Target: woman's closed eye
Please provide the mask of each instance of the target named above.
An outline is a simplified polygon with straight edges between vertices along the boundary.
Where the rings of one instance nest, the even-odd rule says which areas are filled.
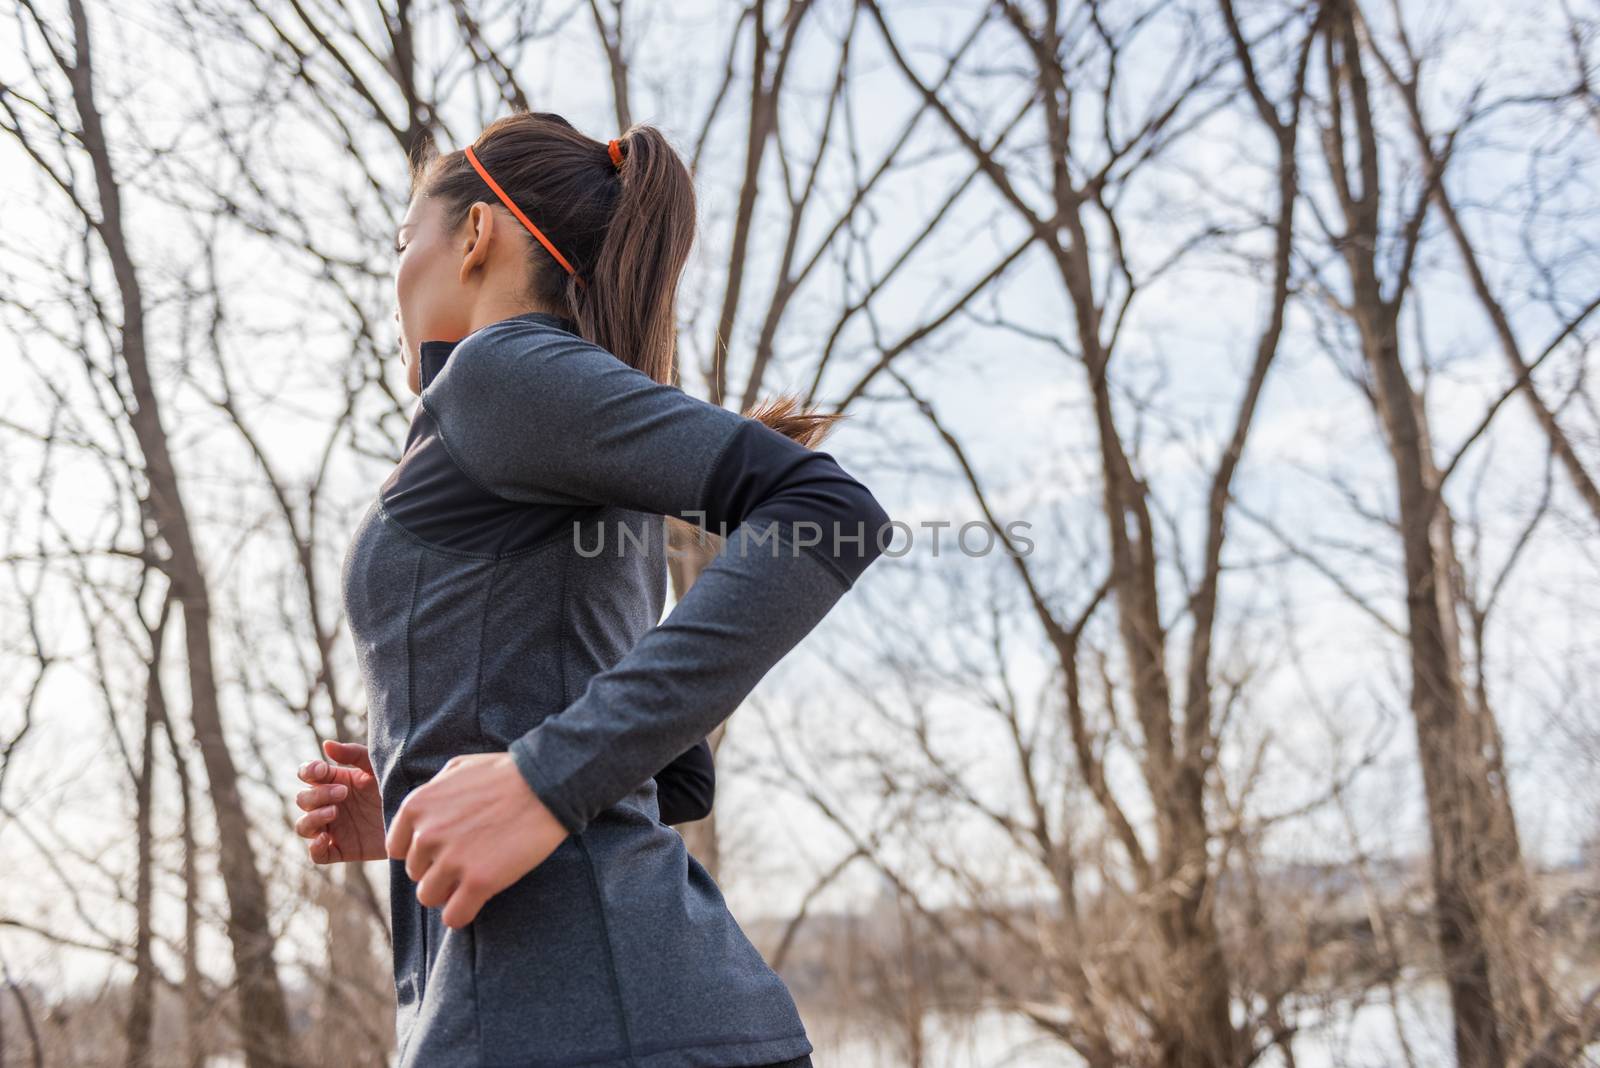
[[[394,252],[397,254],[403,252],[406,246],[403,244],[396,242],[392,247]]]

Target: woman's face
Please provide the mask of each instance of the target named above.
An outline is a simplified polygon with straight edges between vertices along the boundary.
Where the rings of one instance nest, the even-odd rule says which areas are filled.
[[[521,269],[516,243],[485,203],[473,203],[466,218],[453,234],[443,231],[442,206],[435,198],[414,197],[397,232],[395,277],[396,317],[399,327],[399,345],[407,370],[408,388],[420,395],[418,354],[420,342],[427,340],[459,341],[478,326],[506,313],[498,310],[508,298],[500,292]]]
[[[459,281],[461,263],[459,254],[453,255],[451,236],[443,232],[440,202],[430,198],[413,198],[396,234],[395,297],[401,355],[407,369],[408,389],[420,394],[418,352],[422,340],[456,340],[466,334],[459,317],[464,306]]]

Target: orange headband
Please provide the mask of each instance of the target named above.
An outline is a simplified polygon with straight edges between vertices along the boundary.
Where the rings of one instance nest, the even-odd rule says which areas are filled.
[[[568,261],[522,211],[517,206],[501,187],[490,175],[478,159],[470,144],[463,150],[466,157],[484,181],[511,212],[576,280],[581,287],[587,285]]]

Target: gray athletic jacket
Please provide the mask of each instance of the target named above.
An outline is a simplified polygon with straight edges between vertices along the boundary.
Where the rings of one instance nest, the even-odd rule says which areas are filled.
[[[369,744],[388,824],[404,798],[455,754],[510,750],[526,781],[571,834],[539,867],[489,901],[465,929],[444,928],[439,909],[422,908],[401,860],[389,863],[400,1068],[726,1068],[777,1062],[813,1051],[789,991],[735,922],[716,883],[661,820],[654,775],[726,719],[775,663],[810,632],[889,542],[888,517],[870,493],[824,452],[807,449],[761,423],[659,383],[578,335],[570,319],[528,312],[484,326],[460,341],[421,343],[421,395],[402,457],[355,530],[341,573],[344,604],[369,702]],[[663,515],[677,515],[731,536],[686,596],[662,619],[668,578]]]

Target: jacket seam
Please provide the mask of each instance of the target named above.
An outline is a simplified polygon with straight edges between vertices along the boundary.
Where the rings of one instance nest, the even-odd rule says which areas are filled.
[[[733,441],[739,437],[749,422],[754,421],[751,417],[741,415],[741,421],[717,449],[703,476],[695,498],[699,510],[704,513],[707,494],[713,477],[718,470],[723,460],[732,447]]]
[[[744,1037],[709,1039],[703,1038],[684,1043],[675,1042],[669,1045],[657,1044],[634,1050],[636,1055],[649,1055],[676,1049],[738,1044],[758,1044],[798,1037],[807,1037],[807,1031],[803,1030],[763,1038],[753,1039]]]
[[[683,1049],[697,1049],[739,1044],[746,1045],[758,1045],[793,1038],[808,1038],[808,1031],[803,1030],[761,1038],[701,1038],[669,1044],[652,1044],[636,1048],[631,1056],[649,1056],[659,1053]],[[531,1065],[537,1068],[584,1068],[588,1066],[610,1063],[629,1055],[623,1050],[594,1057],[586,1057],[581,1060],[542,1060],[534,1062],[495,1062],[487,1064],[485,1068],[526,1068]],[[807,1052],[785,1060],[792,1060],[811,1055]]]
[[[476,921],[467,925],[466,929],[471,942],[471,970],[473,1015],[480,1061],[484,1057],[483,1030],[483,1011],[478,982],[479,955]]]
[[[473,688],[475,711],[475,721],[480,742],[487,744],[487,736],[484,731],[482,717],[483,665],[488,619],[490,615],[494,590],[500,567],[498,558],[494,563],[487,582],[480,614],[480,627],[479,640],[475,660],[475,674]]]
[[[743,421],[718,448],[704,475],[696,497],[698,507],[703,516],[707,502],[707,496],[712,480],[735,441],[750,422],[760,422],[748,416],[742,416]],[[852,588],[853,584],[848,574],[839,563],[816,546],[807,545],[799,547],[815,559],[822,562],[847,591]],[[738,529],[743,528],[767,501],[763,500],[735,528],[724,535],[724,540],[729,541]]]
[[[853,584],[847,574],[835,558],[820,551],[814,546],[802,546],[801,548],[818,561],[822,562],[840,583],[844,590],[848,591],[852,588]]]
[[[840,584],[846,592],[854,586],[852,581],[837,560],[816,545],[796,545],[792,524],[778,519],[773,519],[768,522],[777,525],[777,542],[785,547],[791,557],[798,557],[797,549],[815,561],[823,564],[825,568]],[[725,547],[732,543],[733,536],[745,528],[749,521],[748,517],[725,540]]]
[[[560,690],[563,709],[571,703],[572,699],[569,694],[567,666],[569,627],[568,602],[569,574],[573,561],[569,554],[562,557],[559,578],[558,601],[557,662]]]
[[[442,427],[442,421],[433,407],[424,396],[419,395],[419,404],[434,422],[434,431],[449,458],[474,485],[488,494],[502,500],[508,500],[505,496],[494,491],[479,477],[464,464],[454,448],[450,445]]]
[[[407,527],[390,513],[380,497],[378,504],[380,515],[407,538],[420,547],[442,554],[458,558],[477,561],[494,561],[514,559],[541,551],[561,542],[562,531],[555,532],[529,546],[506,553],[479,553],[443,545],[427,540]]]
[[[424,554],[417,553],[413,569],[413,579],[405,629],[406,673],[406,726],[398,754],[403,756],[409,747],[416,723],[416,714],[414,696],[415,662],[414,649],[414,622]],[[396,770],[400,772],[403,782],[407,779],[397,760]]]
[[[406,726],[396,759],[395,771],[404,785],[409,779],[403,767],[403,756],[409,747],[416,723],[414,693],[415,659],[413,649],[414,623],[422,566],[423,554],[419,552],[416,556],[413,569],[413,579],[405,629],[406,677]],[[427,984],[429,966],[427,917],[425,911],[412,895],[409,904],[416,903],[415,918],[418,923],[421,943],[421,958],[414,973],[418,1011],[418,1017],[407,1037],[406,1047],[415,1033]]]
[[[637,1068],[630,1027],[617,973],[614,947],[610,936],[605,907],[596,868],[596,861],[581,833],[576,837],[584,854],[602,936],[606,949],[606,964],[625,1047],[625,1056],[630,1066]]]

